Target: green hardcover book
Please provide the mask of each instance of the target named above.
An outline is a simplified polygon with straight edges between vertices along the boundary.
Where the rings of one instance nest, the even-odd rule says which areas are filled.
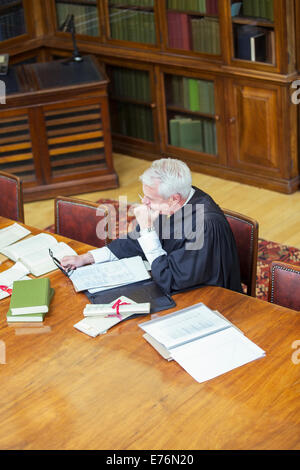
[[[213,129],[214,123],[211,122],[207,120],[203,120],[204,141],[204,152],[210,154],[214,154],[215,152],[215,144],[214,131]]]
[[[179,120],[177,119],[171,119],[169,122],[170,139],[169,141],[170,145],[172,145],[178,147],[180,146],[179,133]]]
[[[266,18],[270,20],[270,21],[274,21],[273,1],[274,0],[265,0],[266,2]]]
[[[209,89],[208,84],[209,82],[203,80],[199,80],[198,82],[199,92],[199,108],[200,112],[207,114],[211,113],[210,112],[210,108]]]
[[[50,298],[50,282],[49,278],[42,278],[40,279],[35,279],[16,281],[13,284],[13,290],[10,303],[10,308],[12,315],[23,315],[29,313],[47,313],[49,308]]]
[[[254,12],[253,7],[253,0],[243,0],[243,16],[253,16]]]
[[[194,79],[188,79],[189,93],[189,109],[192,111],[199,111],[199,89],[198,80]]]
[[[187,109],[190,109],[189,94],[189,82],[187,78],[183,77],[182,79],[183,87],[183,107]]]
[[[7,321],[16,323],[17,322],[42,322],[46,316],[46,312],[44,313],[29,313],[21,315],[12,315],[11,310],[10,308],[7,313]],[[54,289],[50,287],[49,301],[49,305],[51,301],[54,294]]]
[[[203,151],[202,136],[202,124],[200,120],[193,120],[189,121],[181,121],[179,124],[179,131],[180,147],[187,149],[196,151],[200,152]]]
[[[266,5],[266,0],[259,0],[259,17],[264,18],[268,17],[267,16]]]
[[[256,17],[260,17],[260,8],[261,0],[252,0],[252,5],[253,5],[252,7],[253,11],[252,16]]]

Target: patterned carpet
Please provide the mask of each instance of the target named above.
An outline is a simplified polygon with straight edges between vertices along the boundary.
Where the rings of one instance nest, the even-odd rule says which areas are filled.
[[[256,289],[256,297],[262,300],[267,300],[268,295],[269,273],[269,267],[272,261],[281,261],[296,265],[300,265],[300,250],[296,248],[261,239],[259,239],[258,244],[257,282]],[[121,211],[121,218],[118,217],[119,206],[119,202],[108,199],[99,199],[98,203],[105,206],[109,209],[115,210],[117,215],[116,219],[117,223],[114,231],[112,234],[112,238],[117,237],[119,233],[126,233],[127,229],[132,230],[135,219],[133,213],[134,204],[128,206],[127,210]],[[54,226],[52,225],[44,229],[54,233]],[[126,214],[127,216],[127,225],[126,222]]]

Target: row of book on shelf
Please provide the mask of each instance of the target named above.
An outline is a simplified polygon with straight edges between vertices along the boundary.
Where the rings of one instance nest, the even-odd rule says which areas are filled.
[[[90,5],[83,5],[60,2],[56,2],[56,6],[58,26],[62,25],[66,19],[69,14],[74,16],[74,20],[75,24],[76,34],[79,34],[93,36],[99,36],[99,26],[97,10],[96,6]]]
[[[171,75],[167,77],[172,82],[169,91],[171,92],[171,96],[168,100],[168,104],[172,104],[186,109],[192,111],[198,111],[207,114],[214,114],[215,110],[214,97],[214,85],[213,81],[209,81]]]
[[[122,103],[120,102],[117,104],[118,108],[117,114],[118,114],[116,123],[112,125],[113,132],[119,133],[125,136],[142,139],[150,142],[154,142],[153,123],[152,110],[148,107],[141,105],[134,104],[130,103]]]
[[[175,118],[169,120],[170,144],[172,145],[190,150],[216,155],[217,153],[217,146],[215,122],[209,119],[193,119],[181,116],[175,116]]]
[[[271,21],[274,21],[274,17],[273,0],[243,0],[243,5],[242,3],[243,11],[243,16],[252,16],[254,17],[267,19]]]
[[[120,9],[116,8],[110,8],[110,22],[111,38],[113,39],[130,41],[143,43],[154,44],[156,43],[156,33],[154,13],[149,11]]]
[[[169,11],[167,15],[168,19],[168,44],[170,48],[189,50],[216,55],[220,54],[220,31],[218,18],[210,17],[192,17],[186,14],[173,11]]]
[[[126,6],[130,6],[142,8],[144,7],[148,7],[153,8],[154,6],[154,0],[108,0],[109,2],[109,6],[113,5]]]
[[[124,98],[129,98],[138,101],[142,101],[147,103],[151,101],[151,95],[149,79],[149,73],[145,71],[136,70],[124,68],[118,68],[114,68],[112,73],[113,83],[113,96]]]
[[[168,9],[203,13],[213,15],[218,15],[218,0],[168,0]]]

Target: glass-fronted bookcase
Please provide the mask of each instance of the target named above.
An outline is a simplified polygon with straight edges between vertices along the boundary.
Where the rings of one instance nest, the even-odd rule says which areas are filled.
[[[43,46],[51,58],[72,53],[72,39],[70,33],[61,30],[68,16],[74,15],[77,41],[81,53],[93,54],[105,65],[110,84],[108,89],[111,115],[111,126],[114,150],[150,159],[166,155],[182,158],[196,170],[284,192],[294,191],[299,186],[298,127],[297,109],[291,100],[291,86],[297,75],[296,57],[300,57],[297,29],[299,6],[295,0],[45,0],[35,0],[42,5],[40,14],[48,17]],[[276,131],[276,145],[269,144],[273,139]],[[26,15],[26,5],[33,0],[23,0]],[[283,116],[288,126],[282,125]]]

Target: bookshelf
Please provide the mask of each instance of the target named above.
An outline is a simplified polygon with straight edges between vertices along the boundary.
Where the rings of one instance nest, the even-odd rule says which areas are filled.
[[[167,0],[166,5],[166,15],[165,13],[167,34],[165,40],[168,48],[183,51],[191,51],[195,53],[218,55],[221,53],[220,40],[220,33],[218,0],[189,0],[185,1],[171,0]]]
[[[2,43],[14,63],[32,50],[40,47],[39,60],[53,60],[71,55],[73,46],[70,33],[58,31],[67,14],[74,14],[76,26],[78,47],[81,54],[93,54],[105,68],[110,81],[108,89],[113,147],[115,151],[150,160],[164,155],[184,159],[193,170],[287,193],[297,190],[299,186],[299,113],[291,98],[293,81],[297,79],[300,53],[298,19],[300,5],[294,0],[159,0],[35,0],[35,11],[39,6],[40,13],[35,13],[40,33],[32,32],[30,39],[9,45],[9,40]],[[33,11],[32,0],[23,0],[26,15]],[[88,23],[89,11],[95,21],[93,27]],[[192,97],[189,103],[188,89]],[[195,101],[193,97],[202,91]]]

